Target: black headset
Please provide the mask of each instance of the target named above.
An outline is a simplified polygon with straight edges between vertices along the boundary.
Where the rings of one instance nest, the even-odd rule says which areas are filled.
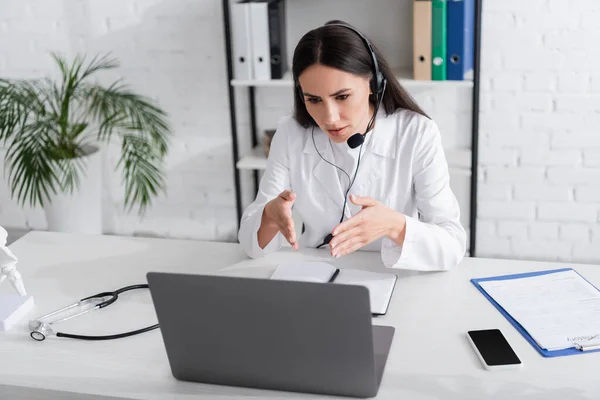
[[[360,37],[369,53],[372,60],[373,75],[370,81],[370,88],[376,99],[375,104],[375,108],[373,116],[368,125],[364,134],[356,133],[347,139],[347,145],[353,149],[363,144],[367,133],[371,129],[383,97],[387,81],[379,69],[377,59],[374,51],[368,39],[359,31],[350,25],[345,24],[332,23],[324,26],[339,26],[349,29],[354,32]],[[304,96],[298,81],[296,81],[296,88],[300,99],[304,102]]]
[[[340,26],[351,30],[357,34],[362,40],[365,46],[369,52],[372,60],[373,75],[370,81],[370,88],[376,99],[374,112],[372,117],[368,124],[364,134],[356,133],[347,139],[347,143],[349,147],[353,149],[360,146],[356,169],[351,181],[350,176],[344,170],[332,163],[324,159],[316,147],[314,139],[314,124],[311,132],[313,143],[317,152],[322,159],[329,164],[337,168],[348,176],[349,182],[348,190],[346,190],[340,223],[343,221],[345,208],[347,201],[348,194],[353,184],[357,174],[361,156],[362,146],[365,140],[366,133],[371,129],[381,104],[387,83],[385,78],[379,69],[377,59],[374,51],[370,43],[367,39],[361,32],[349,25],[343,24],[328,24],[327,26]],[[333,239],[333,235],[329,233],[321,244],[316,248],[320,248],[328,244]],[[304,102],[304,96],[298,81],[296,81],[296,86],[300,99]]]

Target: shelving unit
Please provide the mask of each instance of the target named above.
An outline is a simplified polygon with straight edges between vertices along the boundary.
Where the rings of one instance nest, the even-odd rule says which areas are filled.
[[[258,191],[259,177],[259,172],[265,169],[267,162],[263,148],[259,143],[256,113],[255,88],[292,88],[291,72],[287,73],[282,79],[266,80],[244,80],[234,79],[233,69],[232,40],[230,14],[230,5],[232,0],[222,0],[222,5],[224,22],[225,46],[227,62],[228,94],[230,109],[230,123],[232,135],[232,150],[234,166],[234,178],[238,227],[244,208],[242,201],[242,189],[240,175],[241,171],[253,171],[254,192]],[[469,231],[469,254],[475,257],[476,249],[477,184],[479,113],[481,23],[482,0],[475,0],[474,53],[473,80],[465,81],[425,81],[412,79],[412,69],[408,68],[395,69],[395,76],[406,89],[424,89],[440,87],[472,88],[471,142],[471,150],[461,149],[457,150],[451,149],[446,150],[446,157],[449,163],[457,168],[458,174],[470,176],[469,226],[465,228]],[[236,95],[235,90],[241,88],[247,89],[250,120],[251,150],[240,156],[238,130],[238,118],[236,108]],[[293,51],[294,42],[288,46],[288,51]]]

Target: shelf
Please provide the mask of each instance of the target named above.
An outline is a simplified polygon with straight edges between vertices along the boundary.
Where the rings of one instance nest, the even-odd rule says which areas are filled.
[[[236,163],[236,167],[241,170],[262,170],[266,169],[267,163],[267,159],[264,153],[264,148],[261,144],[252,149],[252,151],[246,156],[242,158]],[[456,170],[464,169],[469,172],[471,167],[471,151],[468,149],[446,149],[445,153],[449,168]]]
[[[250,153],[246,156],[242,158],[236,163],[236,167],[241,170],[262,170],[266,169],[267,163],[267,159],[265,155],[263,145],[259,145],[254,147]]]
[[[395,69],[395,75],[403,87],[407,88],[431,88],[432,86],[457,87],[473,87],[473,80],[457,81],[448,80],[444,81],[432,81],[416,80],[412,79],[412,70],[408,69]],[[262,80],[249,80],[231,79],[231,86],[244,87],[252,86],[257,87],[292,87],[292,78],[291,71],[288,71],[282,79]]]

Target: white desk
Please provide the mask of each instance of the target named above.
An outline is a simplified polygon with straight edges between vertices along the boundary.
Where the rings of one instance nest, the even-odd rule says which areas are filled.
[[[399,278],[388,314],[374,319],[376,323],[396,326],[396,331],[378,398],[399,400],[404,399],[600,399],[600,352],[548,359],[542,357],[477,290],[468,280],[473,277],[564,267],[550,263],[467,258],[454,271],[435,273],[397,271]],[[279,260],[295,258],[325,259],[335,264],[356,268],[384,270],[378,253],[359,252],[338,260],[330,259],[326,251],[308,251],[301,254],[286,250],[263,259],[249,260],[237,244],[98,236],[84,236],[31,232],[10,246],[20,260],[18,265],[29,293],[33,295],[37,305],[29,317],[34,318],[90,295],[136,283],[145,283],[145,273],[151,271],[229,274],[239,276],[269,276]],[[83,396],[76,393],[139,399],[258,398],[325,398],[302,394],[180,382],[172,378],[159,330],[123,339],[94,342],[52,337],[43,342],[36,342],[29,338],[25,320],[22,326],[0,335],[0,398],[57,399],[104,398]],[[56,325],[66,332],[89,334],[115,333],[157,323],[149,292],[142,290],[126,294],[112,306]],[[466,330],[500,327],[524,363],[522,370],[489,372],[483,369],[465,338]],[[596,285],[600,285],[600,266],[571,265]],[[0,286],[0,293],[8,293],[13,289],[6,283]],[[54,390],[74,392],[71,396]]]

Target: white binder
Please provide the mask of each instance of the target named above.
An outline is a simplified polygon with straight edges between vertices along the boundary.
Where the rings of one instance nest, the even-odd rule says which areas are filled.
[[[252,66],[254,74],[254,79],[259,80],[271,80],[270,47],[268,9],[268,2],[260,3],[249,3],[251,12],[251,29],[252,33],[251,37],[252,45]]]
[[[251,27],[250,3],[233,3],[230,10],[231,21],[234,77],[236,79],[246,80],[253,79],[252,58]]]

